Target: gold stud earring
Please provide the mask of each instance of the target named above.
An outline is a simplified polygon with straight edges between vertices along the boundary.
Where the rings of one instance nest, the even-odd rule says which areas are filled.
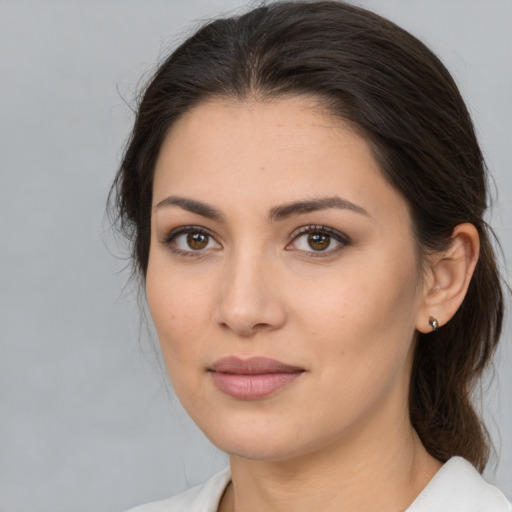
[[[437,333],[438,329],[439,329],[440,325],[437,319],[433,317],[430,317],[429,319],[429,323],[432,328],[432,331],[434,334]]]

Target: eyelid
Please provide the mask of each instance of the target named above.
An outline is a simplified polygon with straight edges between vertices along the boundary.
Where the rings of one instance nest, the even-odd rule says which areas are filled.
[[[352,241],[348,236],[341,232],[328,226],[320,225],[306,225],[295,230],[290,236],[290,241],[287,245],[286,249],[292,245],[297,239],[306,234],[327,234],[336,240],[340,245],[332,249],[328,249],[324,251],[313,251],[315,250],[308,251],[298,250],[310,257],[327,257],[339,251],[344,247],[351,245]]]
[[[292,241],[299,236],[303,234],[307,234],[320,233],[328,234],[334,237],[338,241],[345,244],[351,243],[351,238],[339,231],[335,229],[328,226],[322,225],[306,225],[298,228],[289,236]]]
[[[327,257],[332,255],[347,246],[352,244],[352,240],[347,235],[333,228],[323,225],[306,225],[300,227],[293,231],[289,238],[290,240],[286,245],[285,250],[293,250],[289,247],[300,237],[307,234],[326,234],[332,237],[339,245],[331,249],[327,249],[324,251],[306,251],[298,249],[292,249],[304,254],[308,257]],[[206,250],[183,250],[173,245],[173,241],[180,235],[190,233],[200,233],[211,237],[216,244],[222,249],[222,245],[218,242],[216,235],[212,233],[209,229],[196,225],[181,225],[165,233],[160,239],[160,243],[164,244],[173,252],[180,255],[199,257],[208,251]]]
[[[223,246],[217,241],[217,237],[209,230],[201,226],[193,225],[183,225],[175,228],[165,233],[159,240],[163,245],[165,245],[173,252],[180,255],[198,257],[208,251],[206,250],[183,250],[173,245],[173,241],[180,235],[191,233],[200,233],[209,236],[219,247]]]
[[[211,232],[205,228],[201,226],[193,225],[182,225],[165,232],[160,240],[161,243],[168,243],[172,241],[177,236],[181,234],[193,232],[201,233],[207,235],[212,236]]]

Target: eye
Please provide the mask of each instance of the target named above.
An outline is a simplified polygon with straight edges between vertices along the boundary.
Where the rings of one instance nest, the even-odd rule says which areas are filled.
[[[330,234],[326,233],[321,233],[316,232],[312,233],[305,233],[299,236],[295,240],[295,247],[300,250],[305,251],[309,251],[324,252],[335,247],[339,245],[339,242],[333,238]]]
[[[190,255],[212,249],[220,249],[221,247],[207,230],[198,226],[184,226],[173,230],[167,235],[163,241],[164,244],[169,246],[174,253]]]
[[[331,228],[323,226],[304,226],[292,234],[293,241],[287,247],[288,250],[297,250],[308,253],[311,253],[310,256],[318,256],[329,255],[350,244],[350,239],[345,235]]]
[[[308,247],[316,251],[323,251],[327,250],[331,246],[332,240],[330,234],[316,233],[311,233],[299,237],[298,244],[298,248],[302,250],[308,250]],[[307,243],[307,247],[305,247]]]

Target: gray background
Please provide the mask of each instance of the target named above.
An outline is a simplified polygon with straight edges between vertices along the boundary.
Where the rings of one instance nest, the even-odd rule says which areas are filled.
[[[0,478],[0,512],[116,512],[145,501],[166,497],[200,481],[226,464],[225,457],[214,450],[185,416],[164,379],[145,326],[140,329],[136,296],[126,284],[126,261],[112,256],[124,253],[113,241],[104,218],[104,201],[134,115],[124,100],[132,103],[141,76],[150,72],[167,47],[175,44],[202,19],[236,8],[238,0],[164,0],[54,1],[0,0],[0,211],[1,215]],[[502,241],[509,262],[512,257],[512,177],[511,173],[512,65],[512,0],[369,0],[358,2],[394,20],[430,44],[454,74],[471,109],[499,194],[491,219]],[[509,317],[496,367],[497,377],[484,394],[483,407],[499,450],[499,461],[485,474],[512,497],[512,331]]]

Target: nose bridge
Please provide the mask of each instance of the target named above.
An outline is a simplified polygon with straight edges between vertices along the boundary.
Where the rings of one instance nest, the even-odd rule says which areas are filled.
[[[218,307],[218,322],[222,325],[231,329],[239,334],[250,335],[261,330],[270,330],[280,327],[285,319],[284,305],[278,295],[278,291],[274,283],[274,277],[278,269],[274,258],[263,249],[251,244],[247,244],[235,250],[227,257],[223,274]]]

